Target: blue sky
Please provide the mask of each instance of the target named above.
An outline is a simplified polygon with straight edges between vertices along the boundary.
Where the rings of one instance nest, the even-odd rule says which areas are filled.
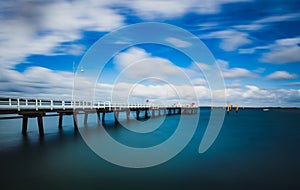
[[[0,67],[1,71],[0,80],[0,96],[27,97],[43,97],[59,99],[69,99],[72,93],[73,77],[73,61],[78,65],[86,51],[102,36],[127,25],[144,22],[159,22],[176,25],[190,32],[204,42],[214,56],[221,69],[225,81],[227,102],[248,106],[300,106],[300,0],[208,0],[164,1],[160,0],[150,1],[137,0],[119,1],[48,1],[23,1],[6,1],[0,2],[0,18],[2,25],[0,32]],[[193,73],[193,64],[191,60],[172,48],[157,45],[146,44],[129,48],[118,54],[107,64],[99,80],[97,95],[104,100],[108,100],[116,78],[116,73],[120,73],[130,61],[145,58],[165,64],[169,70],[173,68],[180,68],[188,74],[195,85],[199,101],[203,105],[210,105],[210,90],[200,70],[198,74]],[[131,101],[140,101],[150,97],[153,101],[160,102],[167,98],[172,99],[172,92],[166,95],[162,92],[169,88],[167,84],[161,81],[151,82],[140,83],[132,92],[136,98]],[[174,41],[178,45],[186,45],[184,41]],[[199,63],[200,68],[206,69],[205,63]],[[141,76],[142,70],[131,75]],[[124,87],[132,88],[132,84],[123,84]],[[169,72],[166,68],[162,67],[160,72]],[[151,66],[146,68],[152,70]]]

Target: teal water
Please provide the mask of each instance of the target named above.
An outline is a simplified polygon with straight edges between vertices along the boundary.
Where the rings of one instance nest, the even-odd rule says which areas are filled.
[[[74,133],[71,115],[64,117],[62,130],[57,129],[58,117],[44,117],[45,136],[43,140],[39,138],[35,119],[29,119],[28,134],[25,138],[21,134],[21,119],[5,120],[0,120],[0,189],[7,189],[149,189],[300,189],[300,153],[299,149],[300,141],[300,109],[271,109],[267,112],[263,112],[262,109],[250,109],[240,110],[239,113],[232,112],[226,115],[222,129],[214,144],[203,154],[198,154],[198,148],[210,115],[210,110],[203,107],[200,111],[200,121],[197,130],[189,144],[176,156],[167,162],[154,167],[139,169],[124,168],[110,163],[97,156],[86,144],[79,133]],[[123,143],[131,146],[140,147],[152,146],[169,138],[179,120],[180,115],[168,116],[161,127],[153,132],[152,135],[144,134],[141,139],[140,134],[128,133],[128,130],[114,124],[112,115],[108,114],[105,128],[114,138]],[[91,115],[89,119],[89,127],[96,127],[96,117]]]

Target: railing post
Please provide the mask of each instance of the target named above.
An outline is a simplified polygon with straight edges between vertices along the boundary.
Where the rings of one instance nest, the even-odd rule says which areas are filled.
[[[51,100],[51,102],[50,107],[52,111],[53,109],[53,100]]]
[[[9,98],[9,106],[12,106],[11,98]]]
[[[17,106],[19,112],[20,110],[20,99],[18,97],[17,102]]]
[[[65,101],[62,101],[62,105],[64,111],[65,109]]]
[[[39,100],[39,105],[42,106],[42,100]]]
[[[28,99],[25,100],[25,105],[28,106]]]
[[[38,100],[36,98],[35,102],[36,110],[38,110]]]

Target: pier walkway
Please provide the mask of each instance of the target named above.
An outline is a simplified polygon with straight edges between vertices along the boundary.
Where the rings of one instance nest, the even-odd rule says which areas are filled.
[[[73,115],[74,126],[74,130],[78,130],[77,114],[84,114],[84,125],[86,125],[88,121],[88,114],[97,114],[98,125],[100,121],[105,122],[105,114],[113,111],[115,123],[118,123],[120,112],[126,112],[126,119],[129,120],[131,112],[135,112],[136,119],[140,120],[141,116],[141,112],[144,112],[144,118],[149,118],[151,113],[151,117],[155,117],[179,114],[194,114],[198,113],[198,107],[189,105],[165,105],[143,104],[135,104],[113,103],[109,101],[96,102],[92,101],[75,101],[53,100],[32,99],[20,98],[0,98],[0,119],[9,119],[22,118],[22,134],[26,136],[27,132],[28,118],[37,118],[39,134],[42,138],[44,136],[43,117],[48,116],[59,116],[58,126],[61,130],[64,115]],[[101,113],[102,119],[100,116]]]

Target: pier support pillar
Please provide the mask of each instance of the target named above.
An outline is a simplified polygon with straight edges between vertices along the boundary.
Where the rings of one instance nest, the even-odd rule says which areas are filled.
[[[151,115],[154,119],[155,115],[155,110],[153,108],[152,111]]]
[[[43,120],[43,119],[42,115],[38,115],[37,117],[38,125],[39,133],[40,137],[43,137],[44,135]]]
[[[136,116],[137,120],[140,120],[140,110],[136,110]]]
[[[88,112],[85,112],[84,115],[84,125],[87,125],[88,117]]]
[[[164,116],[166,116],[166,108],[164,108]]]
[[[129,120],[130,118],[130,110],[126,110],[126,119]]]
[[[98,109],[96,113],[97,115],[97,122],[99,126],[100,124],[100,111]]]
[[[27,130],[28,120],[28,116],[27,115],[23,115],[22,128],[22,134],[25,135],[27,134]]]
[[[73,114],[74,130],[77,131],[78,131],[78,124],[77,121],[78,123],[77,116],[77,112],[74,111]]]
[[[148,119],[149,118],[148,114],[148,110],[146,108],[145,113],[145,118]]]
[[[104,109],[102,112],[102,123],[104,123],[105,119],[105,115],[106,111]]]
[[[119,112],[118,111],[114,111],[114,116],[116,125],[119,121],[118,122],[119,119]]]
[[[59,119],[58,128],[61,129],[62,129],[63,113],[59,113]]]

